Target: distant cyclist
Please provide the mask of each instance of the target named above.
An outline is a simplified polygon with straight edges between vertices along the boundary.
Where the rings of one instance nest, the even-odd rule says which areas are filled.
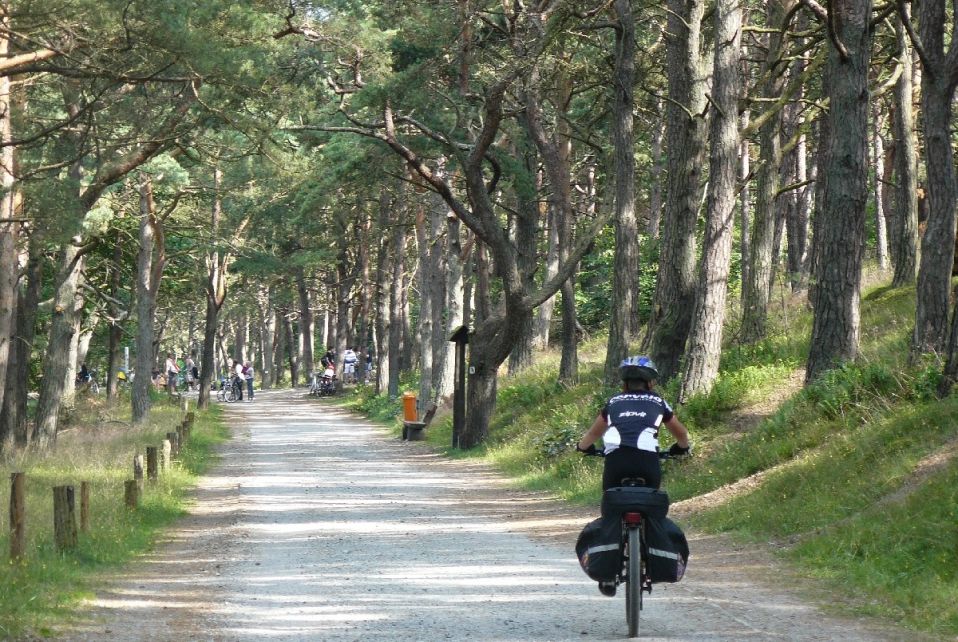
[[[624,478],[643,478],[647,487],[659,488],[661,481],[661,468],[658,453],[658,429],[663,423],[677,441],[668,450],[673,457],[690,453],[689,435],[686,427],[678,420],[669,404],[653,389],[658,372],[652,360],[645,356],[631,356],[621,362],[619,370],[623,384],[623,391],[610,398],[593,423],[577,444],[577,449],[584,452],[594,450],[594,444],[599,438],[603,439],[605,453],[603,479],[603,489],[620,486]]]

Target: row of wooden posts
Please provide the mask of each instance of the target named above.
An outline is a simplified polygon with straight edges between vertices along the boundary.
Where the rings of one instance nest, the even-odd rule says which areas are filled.
[[[137,509],[144,487],[144,472],[149,483],[157,483],[160,474],[170,468],[190,437],[195,417],[194,412],[187,412],[184,419],[175,431],[168,432],[161,446],[147,446],[145,462],[143,454],[135,453],[133,460],[133,478],[124,482],[124,503],[131,510]],[[74,485],[53,486],[54,532],[56,546],[59,551],[73,550],[78,544],[78,533],[89,531],[90,481],[80,481],[80,494],[79,528],[77,522]],[[25,505],[25,491],[26,473],[14,472],[11,476],[10,513],[10,559],[19,559],[25,556],[25,536],[26,528]]]

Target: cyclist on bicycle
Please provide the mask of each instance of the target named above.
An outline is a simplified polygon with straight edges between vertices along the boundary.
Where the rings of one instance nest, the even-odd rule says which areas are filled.
[[[645,356],[631,356],[622,361],[619,368],[624,390],[609,399],[590,428],[577,443],[577,451],[592,452],[598,439],[603,438],[605,457],[602,490],[622,485],[624,478],[643,478],[647,487],[659,488],[661,481],[661,468],[658,453],[658,429],[663,423],[676,440],[669,450],[669,455],[678,456],[691,452],[687,428],[678,420],[669,404],[653,390],[658,372],[652,360]]]

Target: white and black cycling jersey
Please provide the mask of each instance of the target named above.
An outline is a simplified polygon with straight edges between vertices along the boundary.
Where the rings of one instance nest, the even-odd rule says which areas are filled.
[[[609,454],[621,446],[625,446],[655,453],[658,449],[658,429],[663,422],[671,419],[674,414],[670,405],[655,392],[626,392],[618,394],[611,398],[603,409],[602,414],[609,426],[603,437],[605,453]]]

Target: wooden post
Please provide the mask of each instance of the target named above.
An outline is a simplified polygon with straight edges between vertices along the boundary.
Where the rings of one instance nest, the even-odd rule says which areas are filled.
[[[195,413],[193,412],[188,412],[186,415],[185,420],[189,425],[192,429],[192,427],[195,421]]]
[[[460,437],[465,429],[466,387],[466,345],[468,344],[469,330],[468,326],[463,325],[456,329],[448,340],[455,343],[455,359],[454,382],[452,443],[453,448],[458,448]]]
[[[170,461],[178,455],[179,449],[179,444],[178,433],[174,432],[168,432],[166,436],[171,445],[171,457]]]
[[[162,445],[161,462],[160,466],[162,471],[165,472],[170,468],[172,460],[172,444],[170,439],[165,439]]]
[[[11,476],[10,517],[10,559],[17,560],[24,556],[25,541],[25,472],[13,472]]]
[[[124,500],[127,507],[131,509],[136,509],[138,505],[139,494],[139,490],[136,479],[124,481]]]
[[[155,483],[158,478],[158,449],[154,446],[147,446],[146,451],[147,477],[151,483]]]
[[[54,526],[56,547],[60,552],[75,548],[77,544],[77,528],[75,510],[75,498],[73,486],[67,485],[53,487],[54,503]]]
[[[90,482],[86,481],[81,481],[80,492],[80,532],[89,532],[89,519],[90,497]]]
[[[137,453],[134,457],[133,462],[133,476],[139,490],[142,491],[144,483],[144,460],[143,455]]]
[[[182,409],[184,413],[188,412],[189,408],[189,399],[185,397],[183,398],[182,399]]]

